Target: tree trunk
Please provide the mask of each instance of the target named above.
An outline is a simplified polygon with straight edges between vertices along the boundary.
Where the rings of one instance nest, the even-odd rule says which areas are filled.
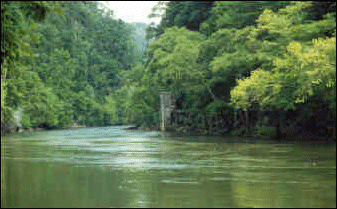
[[[235,108],[234,113],[234,125],[233,127],[235,130],[238,122],[237,119],[237,111]]]
[[[207,113],[203,112],[203,118],[202,116],[203,124],[203,129],[206,130],[207,123],[206,119],[207,121],[206,114]]]
[[[257,122],[255,128],[255,133],[253,133],[257,135],[258,133],[258,128],[261,128],[262,126],[262,119],[261,114],[262,116],[262,111],[260,110],[258,110],[257,115]]]
[[[277,111],[277,115],[278,119],[277,117],[276,133],[276,138],[277,140],[281,140],[283,136],[282,135],[282,130],[281,132],[282,128],[282,111],[280,112],[281,111]]]
[[[333,133],[333,140],[336,141],[336,111],[333,111],[334,122]]]
[[[262,127],[262,111],[260,110],[258,110],[258,125],[257,123],[258,127]]]
[[[246,126],[246,134],[250,133],[249,132],[249,117],[248,110],[245,111]]]
[[[218,132],[220,130],[219,121],[218,112],[216,112],[215,117],[215,122],[216,120],[215,127],[215,132]]]
[[[213,132],[213,128],[212,125],[213,127],[212,120],[212,116],[210,116],[208,117],[209,129],[209,133],[212,133]]]

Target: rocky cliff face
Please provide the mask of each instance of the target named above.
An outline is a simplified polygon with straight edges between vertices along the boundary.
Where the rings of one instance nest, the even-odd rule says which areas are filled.
[[[13,126],[17,128],[22,128],[22,122],[21,124],[22,116],[22,108],[20,107],[15,111],[14,111],[13,115],[14,121]]]
[[[13,121],[10,123],[6,123],[2,121],[1,122],[1,135],[6,133],[9,132],[21,132],[22,130],[22,122],[21,124],[22,116],[22,111],[23,111],[21,107],[20,107],[15,111],[13,113]]]
[[[6,123],[5,123],[1,121],[1,135],[2,135],[6,132],[7,128]]]

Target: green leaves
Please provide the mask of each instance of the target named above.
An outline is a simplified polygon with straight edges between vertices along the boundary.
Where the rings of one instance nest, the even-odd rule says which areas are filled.
[[[258,70],[253,71],[250,77],[244,80],[239,80],[238,85],[231,91],[232,101],[237,107],[246,108],[255,100],[259,102],[261,108],[267,105],[271,106],[274,105],[281,108],[289,109],[294,107],[294,103],[303,103],[311,96],[318,94],[323,96],[327,102],[334,104],[333,100],[335,97],[335,89],[333,90],[336,84],[336,67],[335,62],[336,52],[335,43],[336,39],[333,37],[324,39],[314,39],[311,46],[306,46],[303,50],[303,45],[297,42],[291,42],[287,47],[288,53],[284,55],[284,59],[275,58],[274,63],[275,67],[272,74],[266,71]],[[267,89],[268,85],[273,85],[273,91],[267,93],[262,91]],[[268,98],[275,98],[271,100]],[[273,104],[272,101],[277,102]]]
[[[209,114],[213,114],[225,109],[229,108],[230,106],[229,104],[224,102],[225,101],[220,100],[216,100],[206,106],[206,112]]]
[[[269,72],[262,70],[256,70],[251,73],[250,77],[243,80],[238,80],[238,84],[231,92],[231,102],[239,108],[245,109],[255,102],[259,103],[260,108],[271,107],[275,107],[285,109],[291,109],[295,108],[296,103],[304,103],[311,97],[321,94],[327,103],[335,104],[332,100],[335,96],[335,90],[331,88],[335,86],[336,78],[336,48],[335,37],[329,38],[319,38],[323,33],[322,29],[326,30],[330,30],[335,27],[335,21],[331,16],[327,15],[325,19],[311,22],[304,21],[306,16],[302,11],[310,7],[311,2],[297,2],[276,12],[266,9],[258,19],[258,30],[267,30],[269,34],[280,34],[273,39],[264,39],[262,43],[262,53],[271,47],[270,43],[275,42],[275,49],[282,50],[282,57],[274,55],[272,62],[274,68]]]
[[[106,102],[111,101],[105,99],[114,89],[119,84],[117,72],[133,67],[137,51],[131,37],[131,27],[122,21],[110,18],[112,12],[106,9],[100,9],[98,2],[1,2],[2,14],[2,41],[1,46],[2,50],[1,83],[1,108],[2,112],[24,105],[24,118],[25,124],[35,126],[44,124],[50,127],[59,126],[68,126],[76,120],[81,124],[96,125],[110,124],[108,117],[112,112],[106,111]],[[43,22],[37,22],[43,19]]]
[[[262,13],[257,20],[259,29],[267,30],[270,34],[279,34],[286,43],[284,44],[289,44],[292,40],[303,41],[310,41],[323,35],[327,31],[335,29],[335,19],[331,14],[326,15],[324,19],[316,21],[304,21],[307,15],[304,11],[312,6],[312,2],[295,2],[295,3],[279,10],[277,13],[267,9]]]
[[[1,2],[2,11],[2,41],[1,90],[1,110],[9,112],[18,107],[24,107],[24,124],[29,125],[67,126],[75,121],[81,124],[96,125],[126,123],[136,123],[151,124],[157,120],[158,105],[158,90],[163,89],[172,91],[176,98],[184,94],[184,108],[205,108],[211,111],[223,108],[231,101],[231,105],[244,109],[258,106],[260,109],[271,108],[291,109],[313,97],[318,96],[333,107],[335,103],[336,71],[336,39],[332,32],[335,28],[335,12],[329,14],[330,9],[315,8],[316,2],[216,2],[214,7],[213,2],[178,2],[160,3],[153,11],[166,11],[160,26],[150,25],[147,30],[149,39],[155,37],[147,50],[148,60],[144,66],[134,64],[141,61],[131,36],[133,28],[122,21],[110,18],[113,12],[99,6],[98,2],[80,2],[62,3],[62,8],[56,2],[31,2],[27,3]],[[51,12],[63,10],[63,14]],[[37,22],[42,18],[45,22]],[[311,19],[310,14],[316,14]]]
[[[192,32],[182,28],[173,27],[166,30],[166,31],[161,37],[150,44],[149,49],[152,59],[149,65],[149,69],[157,74],[159,79],[158,85],[163,87],[168,86],[176,93],[184,91],[190,91],[191,84],[196,82],[205,78],[204,72],[200,71],[197,63],[199,51],[199,46],[204,37],[196,32]],[[188,84],[189,88],[183,87]]]

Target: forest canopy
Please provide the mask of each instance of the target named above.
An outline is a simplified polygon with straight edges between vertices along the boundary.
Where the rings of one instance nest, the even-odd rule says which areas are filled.
[[[137,45],[133,39],[134,26],[113,18],[113,12],[96,2],[82,1],[80,2],[1,2],[2,12],[1,111],[1,120],[7,122],[13,120],[13,112],[19,108],[23,110],[22,124],[27,127],[43,125],[49,127],[65,127],[75,123],[90,126],[98,126],[135,123],[140,125],[149,126],[159,124],[159,92],[163,90],[172,92],[178,108],[186,110],[200,110],[235,108],[243,110],[285,110],[310,109],[312,103],[326,104],[336,117],[336,3],[317,1],[310,2],[270,1],[240,1],[208,2],[196,1],[160,2],[153,9],[152,17],[161,16],[161,22],[157,25],[151,24],[146,27],[148,44],[146,53],[137,51]]]
[[[118,74],[122,71],[129,70],[141,57],[132,38],[133,27],[125,22],[112,18],[113,12],[96,2],[83,1],[79,2],[12,2],[1,2],[2,29],[1,58],[1,121],[9,122],[13,120],[13,112],[19,108],[23,109],[22,125],[28,127],[32,126],[61,127],[70,125],[75,122],[87,125],[108,125],[114,114],[106,108],[109,96],[116,90],[120,81]]]

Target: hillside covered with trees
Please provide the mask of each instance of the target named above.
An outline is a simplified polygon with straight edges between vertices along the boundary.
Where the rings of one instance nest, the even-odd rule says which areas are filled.
[[[1,110],[1,121],[10,124],[15,111],[22,108],[22,127],[66,127],[75,123],[88,126],[102,126],[120,124],[138,124],[144,126],[157,126],[159,122],[159,92],[165,90],[173,93],[177,109],[196,113],[196,119],[206,112],[214,115],[218,112],[227,111],[234,113],[239,110],[246,114],[246,123],[239,126],[252,126],[245,133],[256,132],[256,127],[263,127],[262,118],[276,112],[278,122],[266,122],[265,126],[281,127],[284,131],[287,126],[287,118],[297,121],[296,126],[310,130],[324,129],[322,135],[335,136],[336,109],[336,2],[240,1],[208,2],[197,1],[179,2],[160,2],[153,10],[152,17],[162,16],[160,25],[151,24],[146,29],[146,37],[149,44],[144,56],[137,49],[136,39],[142,39],[133,34],[134,27],[112,17],[113,12],[95,2],[1,2],[2,13]],[[235,128],[229,132],[235,133]]]
[[[1,122],[11,123],[13,119],[13,112],[22,109],[22,127],[65,127],[77,123],[81,125],[94,126],[110,125],[114,123],[116,114],[111,101],[112,95],[120,85],[119,73],[132,68],[135,63],[140,61],[141,56],[132,37],[134,30],[132,26],[120,20],[112,19],[113,12],[95,2],[26,2],[1,2],[2,28],[1,96]]]
[[[334,2],[247,1],[227,1],[223,2],[160,2],[153,10],[153,18],[161,14],[157,11],[164,11],[161,22],[158,26],[150,25],[147,29],[147,38],[152,40],[148,52],[148,63],[126,72],[127,83],[122,88],[131,95],[123,99],[125,110],[131,115],[127,119],[131,122],[142,121],[158,111],[157,101],[158,89],[172,92],[177,102],[176,108],[196,113],[194,124],[187,124],[187,128],[195,128],[198,119],[205,111],[216,116],[216,112],[227,111],[232,112],[231,117],[239,110],[245,119],[239,126],[247,126],[246,134],[256,133],[262,126],[281,127],[284,132],[300,133],[309,132],[313,134],[335,136],[336,94],[336,14]],[[264,117],[268,118],[265,125],[262,121]],[[237,130],[226,129],[237,134]],[[234,117],[226,120],[234,121]],[[127,98],[140,98],[135,100]]]

